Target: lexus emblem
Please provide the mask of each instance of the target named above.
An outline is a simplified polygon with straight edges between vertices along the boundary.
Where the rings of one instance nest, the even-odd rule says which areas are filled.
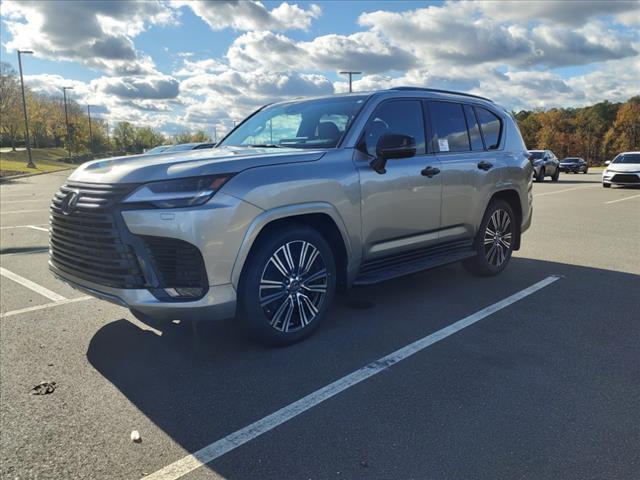
[[[79,200],[79,191],[72,190],[67,194],[63,200],[61,207],[62,212],[67,215],[71,214],[76,208],[77,204]]]

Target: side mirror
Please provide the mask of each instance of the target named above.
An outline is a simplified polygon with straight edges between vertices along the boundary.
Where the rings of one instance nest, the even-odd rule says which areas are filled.
[[[611,164],[611,161],[605,161],[605,165],[607,166]]]
[[[376,158],[371,161],[370,165],[377,173],[382,174],[387,173],[385,168],[387,160],[413,157],[416,153],[416,145],[415,138],[411,136],[399,134],[385,134],[380,137],[376,146]]]

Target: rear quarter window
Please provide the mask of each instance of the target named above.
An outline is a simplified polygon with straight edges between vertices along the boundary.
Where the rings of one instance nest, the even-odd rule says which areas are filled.
[[[493,113],[486,109],[481,107],[476,107],[475,110],[480,124],[485,145],[487,149],[495,149],[499,148],[503,127],[502,120]]]
[[[432,101],[429,104],[429,109],[433,134],[431,141],[434,152],[465,152],[471,150],[470,146],[469,135],[467,131],[467,124],[462,104],[450,102]]]

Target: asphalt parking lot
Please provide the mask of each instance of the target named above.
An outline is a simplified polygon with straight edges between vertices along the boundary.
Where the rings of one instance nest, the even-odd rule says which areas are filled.
[[[309,340],[285,349],[266,349],[248,342],[230,321],[170,324],[153,328],[137,321],[127,310],[83,295],[51,277],[47,267],[48,202],[69,171],[19,179],[0,185],[0,246],[1,286],[0,350],[1,478],[20,478],[173,479],[638,479],[640,470],[640,189],[602,188],[598,171],[585,175],[561,175],[559,183],[534,184],[534,222],[508,269],[496,278],[474,278],[455,265],[356,290],[340,298],[323,327]],[[47,396],[29,395],[32,387],[42,381],[56,381],[56,390]],[[131,442],[131,430],[140,431],[142,443]],[[409,345],[396,357],[378,360]]]

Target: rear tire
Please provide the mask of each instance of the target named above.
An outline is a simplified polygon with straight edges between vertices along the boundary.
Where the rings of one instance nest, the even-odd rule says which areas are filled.
[[[272,346],[284,346],[298,342],[312,334],[325,316],[333,300],[336,286],[336,273],[334,255],[328,242],[315,230],[305,225],[293,224],[266,234],[252,250],[242,275],[239,287],[239,311],[242,322],[249,336],[260,343]]]
[[[516,231],[516,218],[510,205],[505,200],[494,200],[489,205],[485,213],[473,246],[477,255],[462,262],[464,268],[473,274],[481,276],[491,276],[496,275],[506,268],[512,254]]]

